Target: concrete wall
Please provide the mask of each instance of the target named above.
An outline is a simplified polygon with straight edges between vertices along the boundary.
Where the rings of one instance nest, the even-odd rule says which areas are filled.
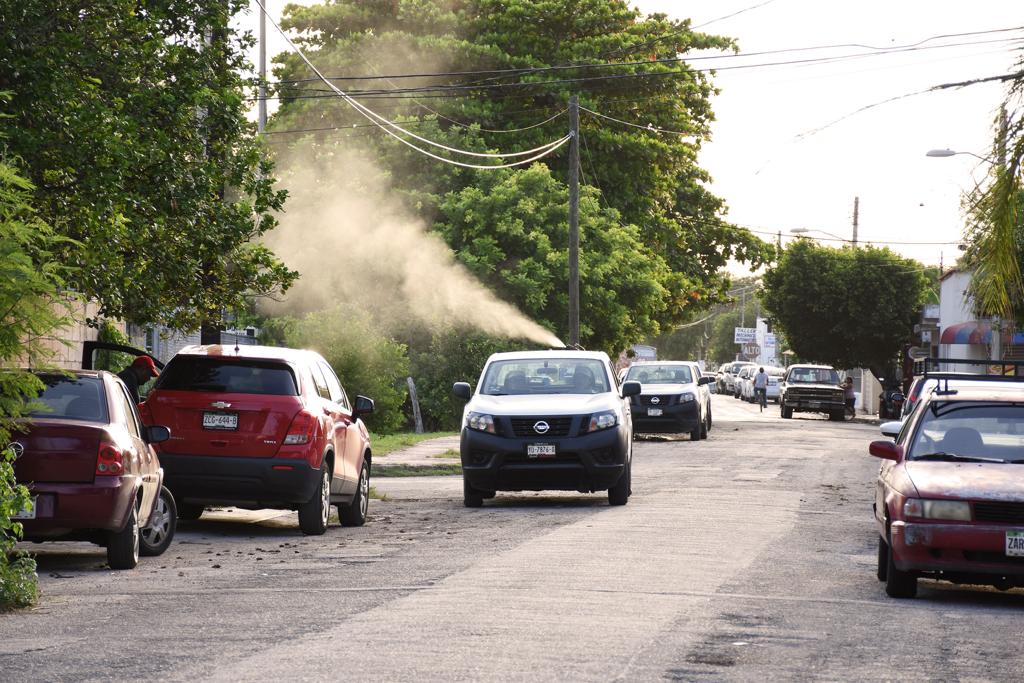
[[[73,294],[69,294],[65,300],[70,306],[69,314],[72,322],[67,326],[56,330],[43,340],[44,346],[48,348],[51,356],[47,361],[48,365],[66,369],[81,368],[83,341],[96,341],[99,331],[86,325],[86,319],[98,317],[99,309],[97,304],[83,301]],[[66,313],[59,304],[54,304],[54,308],[62,314]],[[124,325],[115,323],[119,330],[125,332]]]

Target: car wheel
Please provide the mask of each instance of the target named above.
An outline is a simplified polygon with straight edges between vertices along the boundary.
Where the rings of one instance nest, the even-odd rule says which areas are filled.
[[[330,493],[331,473],[326,461],[321,468],[320,484],[310,500],[300,506],[298,511],[300,528],[303,534],[310,535],[322,535],[327,529],[330,507]]]
[[[464,506],[468,508],[477,508],[482,507],[484,498],[483,493],[470,485],[464,476],[463,482],[464,494]]]
[[[172,494],[167,488],[162,486],[159,493],[149,524],[141,530],[140,547],[140,555],[145,556],[159,556],[167,549],[173,539],[177,523],[177,510]]]
[[[107,557],[110,568],[119,570],[136,568],[140,553],[140,535],[137,522],[138,518],[137,506],[133,505],[126,525],[122,530],[115,532],[109,532],[107,544]]]
[[[631,492],[631,458],[626,464],[625,468],[617,483],[613,487],[608,490],[608,497],[609,505],[614,506],[626,505]]]
[[[339,519],[344,526],[361,526],[365,523],[368,511],[370,470],[369,463],[364,460],[359,479],[355,496],[349,505],[338,505]]]
[[[791,419],[793,412],[791,408],[786,407],[784,403],[780,403],[780,409],[781,417],[785,419]]]
[[[888,556],[888,547],[883,537],[880,535],[878,539],[877,565],[876,572],[877,579],[882,582],[886,581],[887,576]]]
[[[841,411],[831,411],[829,414],[829,421],[843,421],[845,414],[845,409]]]
[[[917,591],[917,576],[911,572],[908,572],[897,569],[894,563],[893,555],[890,544],[886,550],[885,591],[891,597],[901,599],[907,599],[916,597]]]
[[[708,438],[709,424],[709,416],[705,412],[705,416],[701,423],[700,430],[699,439],[703,440]]]
[[[699,424],[689,433],[691,441],[696,441],[700,440],[703,426],[702,424]]]
[[[201,505],[183,502],[177,505],[177,515],[179,520],[191,521],[198,520],[204,512],[205,508]]]
[[[707,413],[707,431],[710,432],[713,423],[712,416],[711,408],[709,403]]]

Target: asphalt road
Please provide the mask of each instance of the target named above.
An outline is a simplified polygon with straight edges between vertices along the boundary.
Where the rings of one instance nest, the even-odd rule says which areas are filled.
[[[765,413],[729,397],[716,395],[710,440],[644,440],[636,444],[632,500],[623,508],[609,508],[604,495],[501,495],[478,510],[463,509],[459,477],[379,479],[372,483],[388,500],[371,500],[371,519],[363,529],[332,527],[324,537],[301,536],[294,513],[219,511],[180,526],[176,541],[162,558],[145,558],[135,572],[106,571],[102,549],[83,544],[27,546],[38,553],[42,600],[33,610],[0,615],[0,681],[32,680],[484,680],[1020,680],[1024,593],[923,582],[917,601],[889,600],[874,576],[876,538],[869,513],[876,462],[865,451],[877,428],[811,416],[782,421],[773,405]]]

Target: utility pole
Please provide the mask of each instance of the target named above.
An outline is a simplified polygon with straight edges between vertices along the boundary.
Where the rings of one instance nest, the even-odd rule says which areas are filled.
[[[998,175],[1006,173],[1006,141],[1008,133],[1008,119],[1005,106],[1000,108],[1000,127],[997,148]],[[1002,320],[999,316],[995,316],[992,321],[991,331],[990,360],[997,361],[1002,361]]]
[[[853,215],[853,224],[852,243],[853,247],[857,247],[858,241],[859,211],[859,196],[855,196]]]
[[[577,95],[570,96],[568,109],[572,136],[569,144],[569,337],[570,346],[579,344],[579,228],[578,223],[579,201],[579,107]]]
[[[259,76],[258,99],[258,117],[257,121],[259,134],[263,134],[265,130],[267,120],[266,83],[266,13],[264,8],[261,4],[260,9],[259,34]],[[268,0],[264,0],[264,5]]]

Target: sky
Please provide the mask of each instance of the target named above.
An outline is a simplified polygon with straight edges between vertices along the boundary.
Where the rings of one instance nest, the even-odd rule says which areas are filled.
[[[943,244],[888,244],[894,251],[930,264],[953,265],[963,232],[962,194],[983,178],[988,163],[966,154],[945,158],[925,157],[927,150],[946,148],[991,158],[992,128],[1006,88],[997,82],[912,96],[935,85],[1006,74],[1024,54],[1024,30],[940,38],[952,34],[1024,27],[1024,2],[1017,0],[864,0],[854,3],[831,0],[634,0],[632,4],[645,13],[661,12],[674,19],[690,18],[701,30],[735,38],[742,53],[848,44],[864,46],[709,60],[700,65],[720,67],[856,54],[923,42],[922,49],[820,63],[719,70],[712,81],[721,91],[711,102],[716,115],[711,141],[703,145],[699,160],[713,178],[711,190],[726,201],[728,219],[773,240],[781,230],[785,242],[796,228],[836,245],[835,237],[851,239],[854,198],[859,197],[859,241]],[[268,23],[268,56],[288,48]],[[278,19],[285,0],[265,0],[269,15]],[[258,6],[252,2],[253,12],[239,24],[256,32]],[[858,112],[860,108],[897,97],[901,99]],[[745,272],[734,263],[729,270]]]

